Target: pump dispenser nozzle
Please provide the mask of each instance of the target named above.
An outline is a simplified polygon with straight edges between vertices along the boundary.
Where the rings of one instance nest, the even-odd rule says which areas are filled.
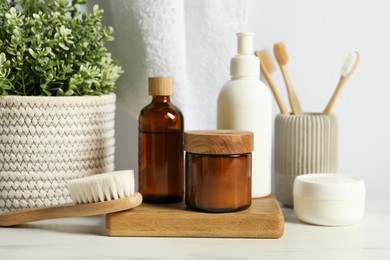
[[[254,34],[249,32],[240,32],[238,33],[237,34],[237,54],[244,55],[249,55],[253,54],[253,38]]]
[[[238,32],[237,35],[237,55],[231,59],[231,69],[230,69],[232,77],[260,77],[260,72],[259,59],[254,55],[253,50],[253,38],[254,34],[250,32]]]

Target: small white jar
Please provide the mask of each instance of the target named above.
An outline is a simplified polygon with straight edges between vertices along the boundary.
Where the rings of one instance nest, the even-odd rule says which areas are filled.
[[[295,178],[293,190],[294,204],[294,210],[297,217],[302,221],[312,224],[328,226],[341,226],[354,224],[361,220],[364,214],[365,200],[366,193],[363,179],[356,177],[331,173],[333,174],[307,174],[298,176]]]

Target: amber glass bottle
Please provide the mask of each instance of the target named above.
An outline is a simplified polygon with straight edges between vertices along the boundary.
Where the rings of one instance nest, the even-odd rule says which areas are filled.
[[[143,196],[144,202],[161,203],[168,203],[182,201],[184,194],[184,170],[183,162],[184,158],[183,143],[183,116],[180,110],[171,103],[170,96],[173,95],[173,79],[169,77],[156,77],[154,78],[149,78],[149,93],[152,97],[151,103],[142,109],[139,118],[139,191]]]

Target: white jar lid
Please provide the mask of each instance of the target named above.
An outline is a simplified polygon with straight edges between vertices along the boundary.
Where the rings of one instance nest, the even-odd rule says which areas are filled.
[[[358,177],[351,176],[332,173],[323,173],[319,174],[307,174],[298,176],[295,178],[293,192],[294,196],[298,196],[320,200],[347,200],[352,199],[365,198],[365,185],[364,180]]]

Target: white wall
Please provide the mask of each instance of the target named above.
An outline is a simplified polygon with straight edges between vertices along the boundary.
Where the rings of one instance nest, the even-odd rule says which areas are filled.
[[[249,0],[247,12],[247,30],[252,31],[256,34],[254,46],[258,49],[271,48],[275,42],[284,41],[289,52],[290,61],[287,65],[292,77],[293,83],[305,112],[318,112],[324,109],[339,79],[341,67],[348,52],[358,50],[362,57],[361,62],[354,75],[345,86],[334,108],[334,113],[339,117],[339,172],[359,176],[366,180],[368,199],[390,199],[390,114],[390,88],[388,76],[390,69],[390,1],[382,0],[293,0]],[[287,97],[279,68],[273,76],[287,103]]]
[[[300,99],[303,109],[308,112],[318,112],[323,110],[337,83],[342,64],[348,52],[356,50],[362,54],[361,62],[355,74],[346,85],[335,106],[334,113],[338,116],[340,125],[339,146],[339,172],[363,177],[366,181],[369,199],[390,199],[390,158],[388,150],[390,146],[390,121],[389,110],[390,88],[387,78],[390,60],[390,1],[382,0],[329,0],[249,0],[247,12],[247,28],[242,28],[256,33],[254,46],[258,49],[271,48],[275,42],[284,41],[290,54],[290,61],[288,65],[296,91]],[[117,148],[116,153],[116,169],[137,169],[137,121],[126,114],[122,109],[118,107],[116,121]],[[286,102],[287,98],[281,75],[278,70],[273,76]]]

